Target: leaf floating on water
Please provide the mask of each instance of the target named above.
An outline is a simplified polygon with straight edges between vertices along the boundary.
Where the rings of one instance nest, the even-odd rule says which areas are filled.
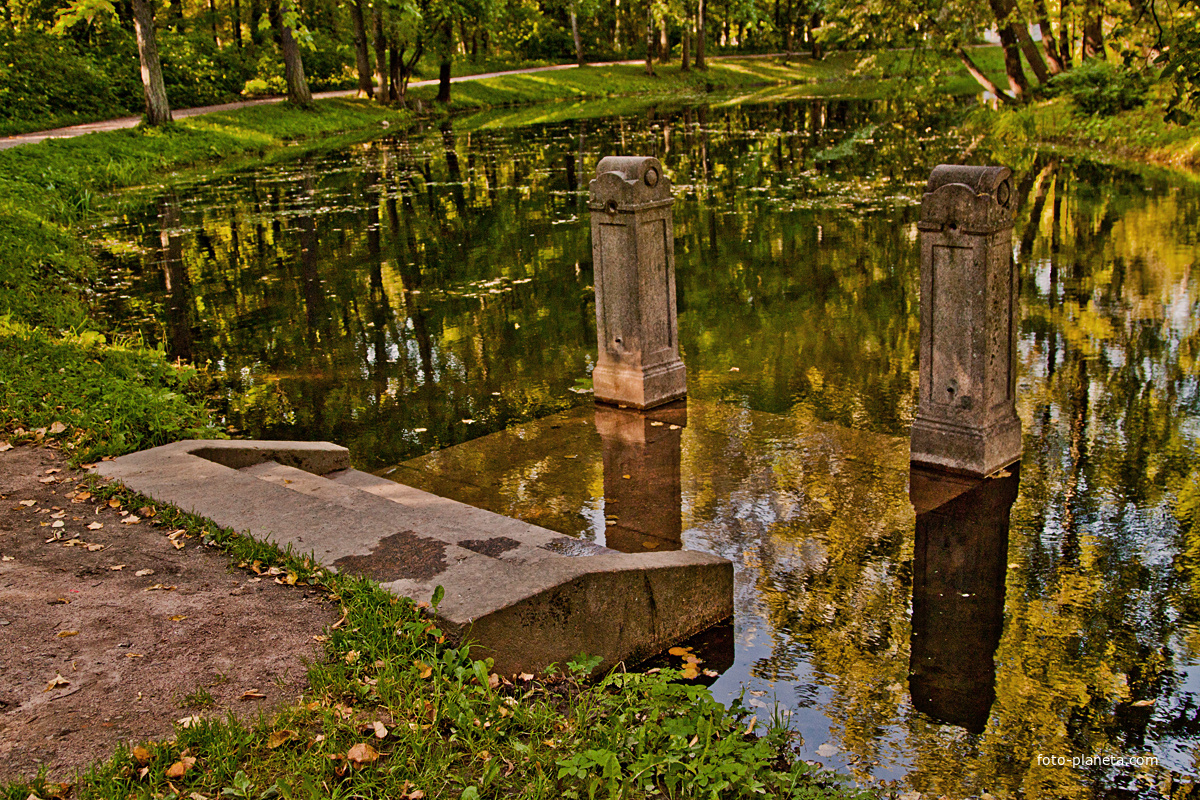
[[[691,654],[691,648],[689,647],[676,646],[669,649],[668,653],[672,655],[679,656],[683,656]]]
[[[828,758],[838,753],[839,752],[839,748],[831,743],[827,742],[820,745],[817,749],[817,754],[822,757]]]

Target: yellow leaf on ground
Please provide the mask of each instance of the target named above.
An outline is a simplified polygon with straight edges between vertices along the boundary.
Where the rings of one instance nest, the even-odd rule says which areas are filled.
[[[57,635],[60,638],[70,637],[78,635],[79,631],[75,630],[64,630],[58,632]]]
[[[370,744],[364,743],[360,743],[351,747],[346,754],[346,759],[351,762],[359,766],[376,761],[379,757],[379,753]]]
[[[431,677],[433,667],[419,660],[415,660],[414,663],[418,670],[419,677],[422,679],[426,679]]]
[[[56,674],[56,677],[49,682],[46,687],[45,692],[49,692],[56,688],[70,685],[70,682],[60,674]]]
[[[194,765],[196,761],[196,757],[184,756],[168,768],[165,775],[168,779],[178,779],[183,777]]]
[[[122,504],[121,500],[115,497],[109,499],[107,505],[111,508],[120,508]]]
[[[684,656],[690,654],[692,648],[676,646],[669,649],[669,654],[677,656]]]
[[[249,689],[243,693],[243,695],[239,698],[242,700],[261,699],[265,698],[265,695],[256,689]]]
[[[147,764],[152,758],[152,754],[146,747],[139,745],[133,748],[132,754],[136,761],[141,765]]]
[[[275,749],[292,740],[298,737],[297,732],[287,729],[274,731],[270,734],[268,740],[268,749]]]
[[[181,621],[187,618],[185,615],[173,615],[168,618],[170,621],[177,622]]]

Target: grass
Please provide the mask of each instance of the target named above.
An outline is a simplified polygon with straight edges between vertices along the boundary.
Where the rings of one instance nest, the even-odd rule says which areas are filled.
[[[166,171],[215,160],[263,155],[304,137],[328,145],[341,132],[361,139],[364,128],[374,131],[381,122],[405,124],[412,115],[358,101],[332,99],[307,112],[280,105],[261,106],[186,120],[161,130],[133,129],[52,141],[0,151],[0,428],[9,440],[46,440],[61,444],[75,462],[127,452],[181,438],[217,435],[203,408],[196,371],[168,363],[162,353],[129,342],[113,345],[89,312],[87,286],[98,268],[75,232],[101,191],[151,181]]]
[[[582,656],[541,676],[503,676],[492,673],[490,661],[473,660],[467,645],[445,639],[431,609],[388,594],[373,583],[322,569],[309,558],[280,550],[122,489],[97,482],[92,491],[101,502],[117,496],[128,507],[155,506],[155,521],[224,551],[242,568],[297,586],[318,587],[343,613],[324,639],[325,659],[309,668],[309,692],[295,705],[247,724],[230,717],[193,718],[168,741],[123,747],[69,787],[77,798],[283,797],[506,798],[857,798],[871,797],[840,778],[795,758],[793,736],[779,723],[763,726],[738,701],[726,709],[704,687],[680,681],[676,669],[648,674],[615,672],[592,684],[585,679],[598,660]],[[68,789],[43,778],[0,786],[2,800],[63,796]],[[207,692],[196,692],[183,699],[194,707],[203,706]]]

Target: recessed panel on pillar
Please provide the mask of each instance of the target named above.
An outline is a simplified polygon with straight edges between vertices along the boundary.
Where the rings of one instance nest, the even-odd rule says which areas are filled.
[[[933,170],[923,199],[921,219],[921,321],[919,402],[911,435],[911,458],[919,463],[971,475],[987,475],[1021,458],[1021,427],[1015,408],[1017,309],[1016,304],[1017,274],[1012,254],[1013,197],[1010,170],[1003,167],[969,167],[942,165]]]
[[[657,159],[646,157],[607,157],[597,165],[597,177],[589,184],[599,359],[592,375],[596,400],[645,410],[686,396],[686,371],[678,352],[674,270],[674,245],[671,186]]]

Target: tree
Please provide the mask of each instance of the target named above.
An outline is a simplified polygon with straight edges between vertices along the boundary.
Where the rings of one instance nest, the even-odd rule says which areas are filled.
[[[298,12],[290,0],[284,0],[284,5],[280,6],[276,24],[276,30],[285,68],[285,80],[288,91],[288,102],[299,107],[310,107],[313,102],[305,75],[301,53],[294,31],[300,25]],[[308,35],[301,27],[302,34]]]
[[[365,97],[370,99],[373,95],[372,78],[368,54],[367,37],[363,5],[363,0],[350,0],[347,4],[349,9],[353,28],[354,47],[358,77],[358,92]]]

